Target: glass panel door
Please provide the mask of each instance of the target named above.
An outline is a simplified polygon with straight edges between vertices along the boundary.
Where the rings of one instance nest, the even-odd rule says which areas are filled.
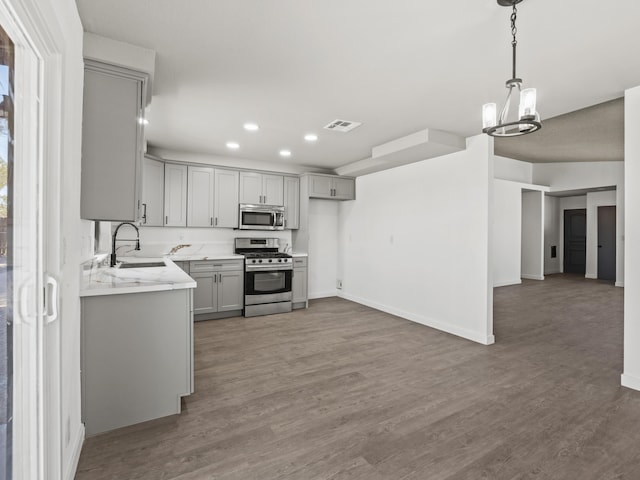
[[[12,276],[13,266],[12,222],[13,216],[13,180],[11,174],[13,170],[13,103],[14,45],[4,30],[0,27],[0,197],[0,478],[11,478],[12,420],[12,373],[13,369],[12,354],[12,329],[13,303],[7,300],[13,290]]]

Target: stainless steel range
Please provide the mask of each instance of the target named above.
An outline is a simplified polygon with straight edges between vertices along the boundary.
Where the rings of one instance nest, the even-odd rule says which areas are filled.
[[[235,253],[245,255],[245,273],[244,288],[245,292],[244,309],[245,317],[287,312],[292,311],[292,284],[293,264],[291,255],[279,252],[279,238],[235,238]]]

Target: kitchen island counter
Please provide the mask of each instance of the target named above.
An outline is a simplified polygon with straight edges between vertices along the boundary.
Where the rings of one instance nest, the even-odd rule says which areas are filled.
[[[168,258],[122,257],[118,260],[127,263],[164,262],[166,266],[158,267],[151,267],[129,268],[112,267],[101,265],[105,260],[104,256],[98,256],[94,260],[83,265],[80,293],[80,297],[149,292],[156,291],[196,288],[196,282],[173,262]]]

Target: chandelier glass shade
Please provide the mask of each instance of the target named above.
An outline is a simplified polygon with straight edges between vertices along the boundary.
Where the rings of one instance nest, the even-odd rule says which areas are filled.
[[[501,6],[511,6],[513,10],[511,15],[512,45],[512,78],[506,81],[506,86],[508,93],[503,107],[499,115],[496,103],[487,103],[482,107],[483,132],[493,137],[508,137],[519,136],[532,133],[542,128],[540,117],[536,109],[537,94],[535,88],[522,88],[522,80],[516,76],[516,50],[517,44],[516,35],[517,31],[516,26],[517,10],[516,5],[524,0],[497,0]],[[519,102],[516,116],[510,116],[511,105],[514,99],[516,95]]]

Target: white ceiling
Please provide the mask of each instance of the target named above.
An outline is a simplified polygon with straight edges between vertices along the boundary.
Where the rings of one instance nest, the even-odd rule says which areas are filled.
[[[495,0],[348,0],[190,0],[184,3],[173,0],[76,0],[85,30],[157,51],[155,83],[146,136],[150,144],[163,149],[296,164],[334,169],[372,156],[372,148],[430,127],[466,137],[480,133],[482,104],[489,101],[502,102],[506,93],[504,83],[510,75],[510,9],[498,6]],[[640,45],[640,2],[633,0],[606,2],[599,0],[528,0],[518,5],[518,73],[525,85],[538,87],[539,109],[543,120],[623,96],[624,89],[640,85],[640,63],[636,60]],[[364,126],[345,134],[321,129],[337,118],[361,122]],[[245,132],[241,125],[249,120],[261,124],[260,132]],[[319,141],[308,145],[301,137],[308,132],[318,133]],[[280,148],[289,148],[294,154],[284,161],[277,156]],[[224,144],[231,140],[241,143],[241,149],[231,153]]]

